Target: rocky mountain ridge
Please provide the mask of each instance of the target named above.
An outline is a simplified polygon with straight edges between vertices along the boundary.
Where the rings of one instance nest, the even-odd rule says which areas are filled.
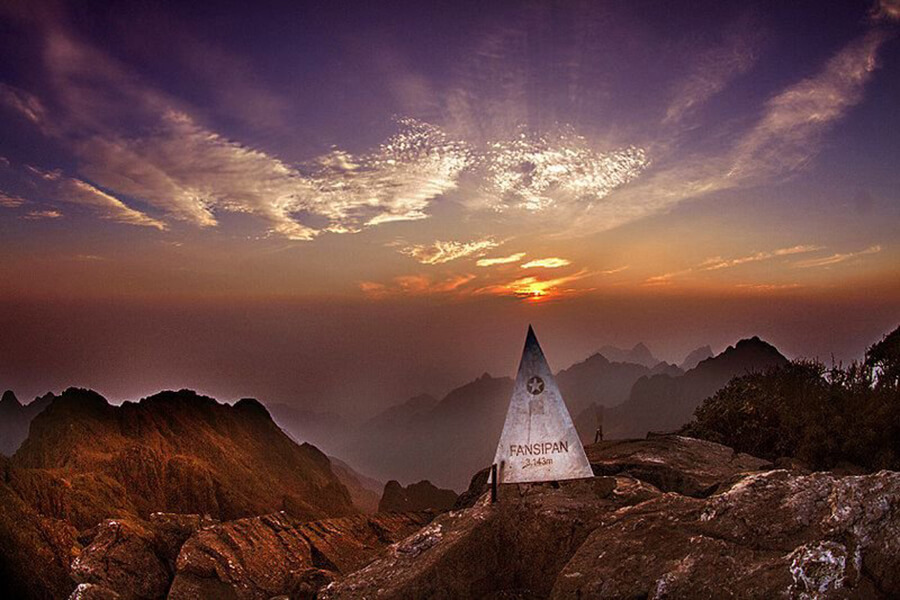
[[[462,490],[473,473],[486,466],[492,458],[505,417],[513,381],[506,377],[496,378],[486,374],[454,390],[439,401],[427,396],[418,397],[389,409],[364,424],[336,453],[358,468],[379,478],[412,481],[428,479],[439,486]],[[584,443],[594,443],[596,430],[601,427],[606,438],[643,437],[650,430],[674,430],[690,420],[695,407],[734,376],[784,363],[786,359],[772,346],[756,338],[740,341],[718,355],[700,362],[695,368],[685,373],[672,365],[657,362],[652,369],[640,364],[613,362],[599,353],[556,373],[557,383]]]
[[[773,468],[769,463],[712,443],[672,435],[587,448],[595,472],[616,474],[566,482],[501,486],[499,501],[492,505],[487,492],[477,493],[472,507],[446,513],[403,541],[390,547],[382,558],[326,587],[318,596],[325,599],[362,598],[611,598],[862,598],[885,599],[900,595],[898,539],[900,528],[900,473],[884,471],[858,477]]]

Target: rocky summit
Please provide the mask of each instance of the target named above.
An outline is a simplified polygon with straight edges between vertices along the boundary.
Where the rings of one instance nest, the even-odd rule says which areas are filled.
[[[860,476],[840,476],[826,472],[807,474],[781,469],[715,444],[673,436],[615,446],[587,448],[597,471],[617,473],[567,482],[501,486],[497,504],[484,492],[472,507],[446,513],[390,549],[384,557],[323,589],[320,598],[493,598],[497,599],[576,598],[896,598],[900,591],[900,473],[886,471]]]

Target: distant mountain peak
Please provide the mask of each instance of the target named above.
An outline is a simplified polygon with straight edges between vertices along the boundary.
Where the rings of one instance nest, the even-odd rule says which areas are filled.
[[[694,368],[702,361],[714,356],[712,349],[709,345],[704,345],[706,346],[699,347],[692,351],[687,355],[679,366],[682,370],[686,371]]]
[[[610,362],[628,363],[637,364],[652,368],[662,362],[654,356],[647,346],[642,342],[638,342],[629,351],[612,345],[605,345],[598,352]]]
[[[21,407],[21,404],[15,394],[12,390],[6,390],[0,399],[0,409],[7,407]]]
[[[254,398],[243,398],[234,404],[234,408],[242,411],[254,413],[267,418],[272,418],[267,408],[258,400]]]

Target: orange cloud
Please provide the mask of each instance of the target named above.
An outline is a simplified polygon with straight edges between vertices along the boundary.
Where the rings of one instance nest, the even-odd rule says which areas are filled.
[[[554,257],[551,258],[535,259],[520,266],[524,269],[531,268],[557,268],[570,265],[572,263],[567,259]]]
[[[572,275],[551,279],[542,279],[532,276],[520,278],[507,283],[485,287],[475,291],[476,294],[485,294],[503,296],[512,296],[535,301],[544,300],[557,296],[574,292],[573,288],[563,287],[567,284],[582,279],[588,275],[586,269]]]
[[[413,258],[422,264],[435,265],[478,254],[500,245],[489,238],[481,240],[469,242],[445,241],[438,240],[429,245],[412,245],[401,248],[400,253]]]
[[[882,249],[880,245],[875,245],[857,252],[843,253],[836,253],[828,257],[813,259],[795,262],[794,266],[801,268],[808,268],[826,266],[840,263],[861,256],[878,253]]]
[[[474,279],[475,275],[463,274],[436,281],[426,275],[412,275],[396,277],[388,284],[373,282],[360,282],[360,288],[365,295],[375,299],[396,296],[419,296],[449,294],[458,290]]]
[[[517,262],[521,260],[527,253],[521,252],[504,257],[490,258],[480,259],[475,263],[479,267],[486,267]]]

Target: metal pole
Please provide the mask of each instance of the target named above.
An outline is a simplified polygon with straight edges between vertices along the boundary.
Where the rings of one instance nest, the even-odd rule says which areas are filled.
[[[498,472],[497,465],[495,462],[491,467],[491,503],[497,503],[498,479]]]

